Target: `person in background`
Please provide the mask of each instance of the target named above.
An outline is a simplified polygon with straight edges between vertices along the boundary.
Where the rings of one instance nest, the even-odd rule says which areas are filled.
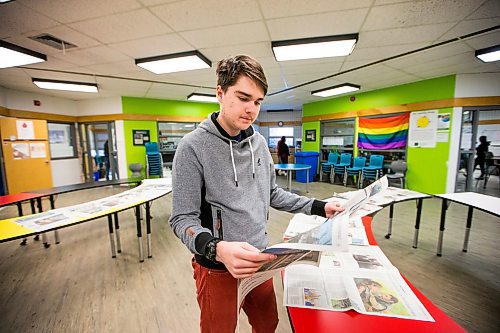
[[[478,165],[480,168],[481,173],[479,177],[477,179],[482,180],[480,179],[484,179],[485,173],[485,169],[486,153],[488,152],[488,148],[490,144],[487,140],[487,136],[480,136],[479,141],[481,142],[480,143],[476,148],[477,157],[476,157],[474,165],[474,171]]]
[[[216,94],[221,111],[212,113],[195,130],[183,137],[179,144],[173,161],[172,180],[172,212],[169,222],[173,231],[194,255],[192,263],[200,313],[200,332],[234,333],[237,323],[238,313],[237,296],[238,280],[253,275],[262,265],[275,259],[274,255],[260,252],[269,244],[266,228],[270,208],[291,212],[330,216],[343,209],[339,203],[320,201],[291,193],[277,186],[274,165],[264,137],[251,126],[257,118],[268,87],[267,80],[260,63],[245,54],[222,59],[216,66],[217,81]],[[274,332],[278,324],[278,314],[272,278],[252,289],[241,305],[254,332]]]
[[[105,168],[106,180],[109,180],[110,178],[109,176],[111,171],[110,168],[110,164],[109,147],[109,143],[107,139],[104,144],[104,150],[105,164]]]
[[[287,144],[286,143],[286,137],[284,136],[282,136],[280,141],[278,142],[277,147],[277,152],[280,165],[281,164],[288,164],[288,158],[290,155],[289,148]]]

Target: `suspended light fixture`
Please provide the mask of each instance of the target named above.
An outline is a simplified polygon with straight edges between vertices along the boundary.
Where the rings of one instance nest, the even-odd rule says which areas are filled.
[[[345,56],[349,55],[353,50],[358,39],[358,34],[349,34],[343,35],[318,37],[278,41],[272,41],[272,50],[277,61],[283,61],[332,57]]]
[[[4,41],[0,40],[0,68],[5,68],[26,65],[30,64],[39,63],[47,60],[46,55],[12,44]]]
[[[360,86],[358,85],[353,84],[349,83],[344,83],[342,84],[314,91],[311,92],[312,95],[322,97],[328,97],[336,95],[344,94],[350,92],[356,91],[360,89]]]
[[[496,46],[489,47],[484,49],[476,50],[475,52],[475,56],[484,62],[492,62],[500,60],[500,45],[496,45]]]
[[[198,51],[189,51],[180,53],[137,59],[135,61],[136,65],[156,74],[160,74],[192,70],[210,68],[212,63]]]
[[[71,91],[80,92],[97,93],[98,89],[97,84],[93,83],[88,83],[68,81],[53,80],[45,79],[41,79],[33,78],[32,82],[40,88],[44,89],[57,90]]]
[[[217,103],[218,101],[216,97],[216,95],[208,94],[197,93],[193,93],[187,96],[187,100],[192,101],[208,102]]]

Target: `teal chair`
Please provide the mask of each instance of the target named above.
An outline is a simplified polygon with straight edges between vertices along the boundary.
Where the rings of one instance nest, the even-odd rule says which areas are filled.
[[[363,168],[361,176],[361,184],[363,184],[364,180],[368,180],[375,181],[379,179],[382,176],[383,172],[383,166],[384,156],[382,155],[371,155],[369,165],[364,168]]]
[[[366,163],[366,157],[362,156],[359,156],[354,158],[353,167],[347,167],[345,170],[344,182],[344,186],[347,186],[348,176],[352,176],[354,182],[354,177],[356,177],[356,187],[359,189],[361,186],[361,173]]]
[[[332,168],[334,164],[338,162],[339,156],[337,153],[330,152],[328,155],[328,159],[327,162],[322,162],[320,168],[320,183],[322,180],[323,172],[332,174]]]
[[[157,176],[161,178],[163,177],[163,165],[162,156],[158,148],[158,144],[155,142],[145,143],[146,153],[146,177],[149,178],[153,176]]]
[[[333,168],[333,172],[331,175],[331,183],[334,183],[335,179],[335,175],[342,175],[343,179],[342,180],[343,184],[345,181],[345,171],[347,167],[350,167],[351,163],[352,154],[350,153],[342,153],[340,157],[340,161],[339,163],[335,163]]]

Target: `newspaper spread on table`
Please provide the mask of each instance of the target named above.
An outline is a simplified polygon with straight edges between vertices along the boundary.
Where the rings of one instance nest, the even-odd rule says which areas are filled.
[[[268,248],[262,252],[275,254],[277,259],[263,266],[251,277],[239,280],[238,293],[238,303],[240,307],[246,295],[255,287],[269,279],[278,272],[285,268],[284,291],[284,305],[289,306],[338,311],[355,310],[361,313],[427,321],[435,321],[411,290],[397,270],[385,256],[378,246],[369,246],[365,231],[360,216],[368,215],[370,211],[375,212],[382,208],[375,206],[366,208],[367,202],[388,187],[387,178],[383,177],[364,189],[352,192],[349,197],[341,201],[345,210],[328,219],[297,214],[296,227],[289,233],[291,237],[288,242],[275,245]],[[302,221],[306,221],[306,226],[299,226]],[[368,212],[364,215],[361,210]]]
[[[40,232],[100,216],[104,214],[108,214],[115,211],[119,211],[134,206],[138,203],[150,201],[162,196],[170,192],[172,188],[171,179],[162,178],[156,179],[146,179],[142,180],[141,185],[121,193],[104,198],[72,206],[55,209],[45,212],[11,219],[14,223],[32,230],[35,232]]]

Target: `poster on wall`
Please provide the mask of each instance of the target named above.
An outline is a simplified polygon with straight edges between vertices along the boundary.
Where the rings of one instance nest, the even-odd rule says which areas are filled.
[[[29,147],[27,143],[12,143],[11,148],[12,146],[13,158],[14,160],[27,159],[29,158]]]
[[[34,128],[34,126],[33,121],[21,120],[17,120],[16,123],[17,135],[17,139],[22,140],[31,140],[35,139]]]
[[[410,114],[409,137],[408,147],[415,147],[432,148],[436,146],[437,135],[438,121],[438,110],[427,110],[429,111],[413,112]]]
[[[136,145],[143,145],[146,143],[150,142],[150,131],[148,130],[133,130],[133,144]]]
[[[305,141],[316,141],[316,130],[305,130],[305,134],[306,138]]]
[[[440,113],[442,114],[438,114],[438,130],[449,130],[450,126],[450,113]]]
[[[36,142],[34,143],[30,143],[30,154],[31,158],[46,158],[47,156],[46,147],[45,143],[41,142]]]

